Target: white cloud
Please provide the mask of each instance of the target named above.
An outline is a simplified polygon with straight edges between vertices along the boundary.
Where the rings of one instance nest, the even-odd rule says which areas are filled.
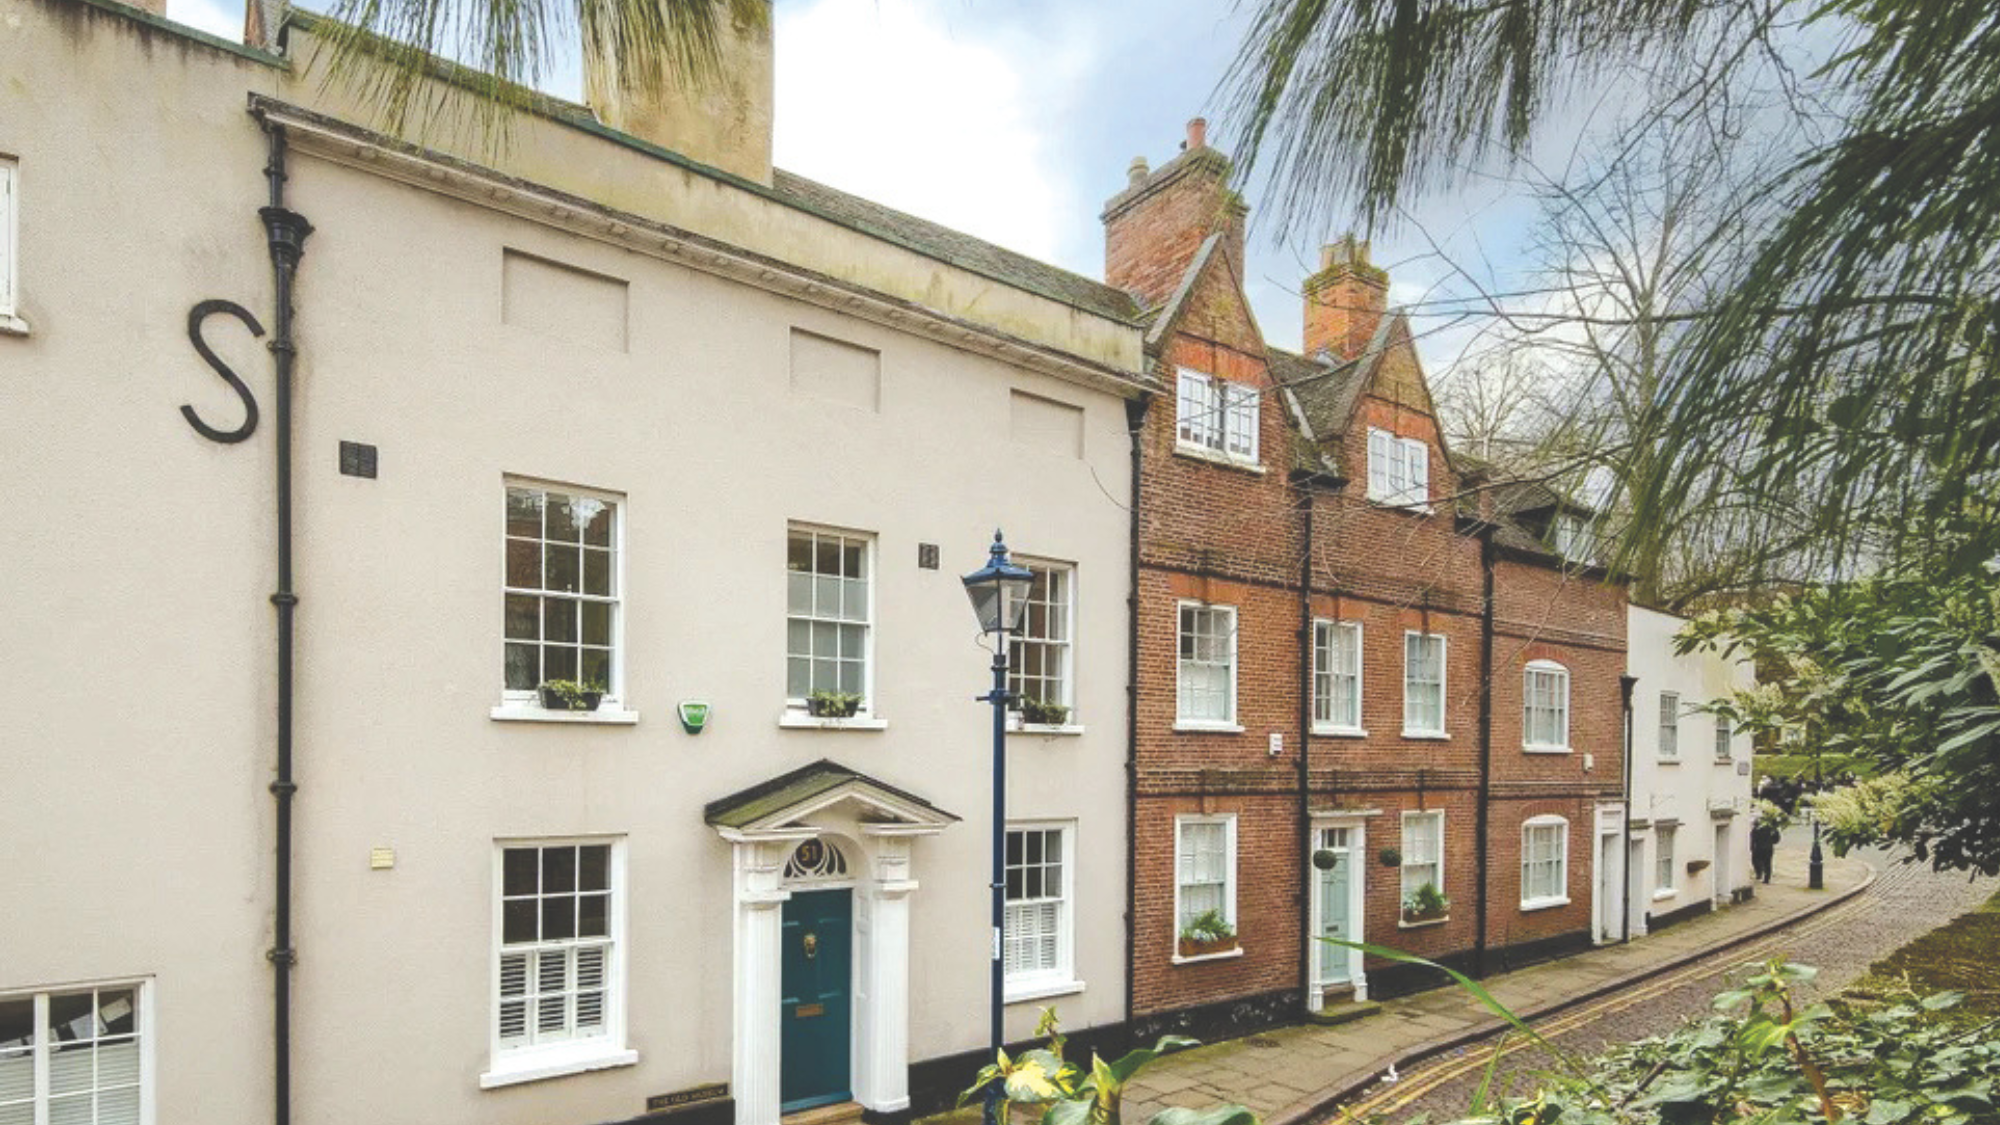
[[[1047,141],[1062,123],[1043,118],[1088,62],[1081,50],[1038,55],[1026,44],[1010,45],[987,28],[956,35],[937,4],[911,0],[815,0],[778,9],[774,159],[780,167],[1047,261],[1055,258],[1064,226],[1080,203],[1070,197],[1069,170],[1058,168]]]
[[[244,10],[240,4],[232,4],[222,0],[168,0],[167,13],[169,18],[233,42],[240,42],[243,34]]]

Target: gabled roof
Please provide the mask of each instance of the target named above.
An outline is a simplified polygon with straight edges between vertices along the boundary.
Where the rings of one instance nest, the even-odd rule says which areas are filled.
[[[823,759],[704,805],[704,821],[717,828],[752,831],[776,828],[843,799],[852,799],[892,818],[910,823],[940,825],[961,819],[918,796],[828,760]]]
[[[856,229],[906,245],[936,258],[1111,319],[1134,323],[1141,313],[1133,297],[1121,290],[941,225],[850,194],[781,169],[773,169],[773,193]]]

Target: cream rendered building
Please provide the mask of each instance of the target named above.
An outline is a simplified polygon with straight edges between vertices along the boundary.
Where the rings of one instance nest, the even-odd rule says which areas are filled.
[[[1751,746],[1747,737],[1731,729],[1727,720],[1697,709],[1755,682],[1750,664],[1706,652],[1674,655],[1674,638],[1687,620],[1635,604],[1628,609],[1628,670],[1636,679],[1632,700],[1631,817],[1627,848],[1631,937],[1727,904],[1752,893],[1749,836],[1754,814],[1751,805]]]
[[[1042,573],[1019,683],[1072,709],[1065,723],[1010,735],[1010,1037],[1025,1037],[1047,1003],[1077,1032],[1124,1020],[1130,448],[1127,413],[1150,388],[1128,298],[1104,287],[768,167],[769,41],[740,41],[730,129],[688,132],[693,155],[670,152],[675,114],[605,106],[651,141],[554,102],[517,120],[503,152],[472,140],[391,141],[318,79],[309,21],[266,50],[224,43],[107,0],[0,0],[0,473],[16,511],[0,544],[8,684],[0,937],[0,1122],[254,1122],[590,1122],[640,1117],[773,1125],[785,1107],[848,1099],[891,1117],[970,1080],[984,1037],[990,796],[984,652],[958,576],[981,565],[995,526]],[[289,944],[280,939],[276,575],[281,325],[262,209],[281,236],[311,224],[296,274],[290,491],[296,619]],[[588,716],[543,709],[542,680],[603,677],[607,692]],[[290,944],[289,1066],[276,1059],[272,951]],[[805,696],[823,688],[864,696],[851,719],[812,718]],[[700,734],[680,713],[707,703]]]

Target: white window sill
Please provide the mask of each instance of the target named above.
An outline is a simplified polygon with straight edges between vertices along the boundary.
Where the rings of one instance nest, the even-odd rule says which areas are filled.
[[[1084,982],[1072,979],[1055,981],[1025,982],[1019,985],[1009,984],[1004,994],[1004,1002],[1008,1004],[1021,1003],[1058,996],[1084,993],[1086,986]]]
[[[1006,733],[1013,734],[1050,736],[1075,736],[1082,735],[1086,728],[1079,724],[1067,724],[1059,725],[1023,723],[1009,726]]]
[[[1229,950],[1189,957],[1185,957],[1175,953],[1172,958],[1172,963],[1176,965],[1185,965],[1243,957],[1245,950],[1239,945]]]
[[[1366,730],[1362,728],[1316,724],[1311,729],[1311,733],[1315,736],[1353,738],[1363,738],[1367,736]]]
[[[1201,446],[1188,445],[1177,441],[1174,451],[1177,455],[1263,476],[1267,471],[1260,461],[1246,460],[1214,451]]]
[[[1442,918],[1430,919],[1419,921],[1404,921],[1399,918],[1398,925],[1398,930],[1412,930],[1440,926],[1450,921],[1450,916],[1448,915]]]
[[[1402,732],[1403,739],[1422,740],[1447,741],[1451,738],[1448,733],[1436,731],[1416,731],[1405,728]]]
[[[1246,728],[1236,723],[1195,720],[1177,720],[1172,728],[1175,732],[1192,733],[1243,733]]]
[[[1677,766],[1683,761],[1677,757],[1660,756],[1657,760],[1658,765],[1672,765]]]
[[[603,1069],[635,1065],[638,1061],[638,1051],[629,1049],[611,1049],[586,1053],[565,1051],[540,1054],[515,1060],[502,1061],[479,1077],[481,1089],[491,1089]]]
[[[783,729],[808,729],[854,731],[879,731],[887,729],[887,720],[864,714],[843,718],[815,717],[806,712],[789,710],[780,715],[777,725]]]
[[[1733,757],[1720,757],[1713,759],[1713,764],[1719,766],[1733,766],[1736,761]]]
[[[1669,887],[1656,890],[1651,897],[1655,901],[1660,901],[1677,897],[1678,893],[1678,888]]]
[[[1567,906],[1572,902],[1568,896],[1563,897],[1526,900],[1521,903],[1520,908],[1521,912],[1530,912]]]
[[[1551,746],[1523,745],[1523,752],[1527,754],[1550,755],[1569,755],[1573,753],[1573,748],[1566,746]]]
[[[1429,502],[1417,504],[1402,502],[1382,497],[1370,496],[1368,502],[1378,508],[1393,511],[1399,511],[1414,515],[1432,515],[1434,510]]]
[[[16,315],[0,311],[0,335],[28,336],[31,332],[28,322]]]
[[[490,718],[496,721],[505,721],[615,725],[631,725],[639,722],[640,716],[638,712],[624,709],[615,705],[603,705],[592,711],[552,711],[530,704],[502,704],[491,709]]]

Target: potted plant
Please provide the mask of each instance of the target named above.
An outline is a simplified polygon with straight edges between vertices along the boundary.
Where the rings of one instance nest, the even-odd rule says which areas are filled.
[[[1313,867],[1322,871],[1330,871],[1338,864],[1341,853],[1329,848],[1321,848],[1314,851],[1312,858]]]
[[[814,717],[836,719],[853,717],[858,711],[861,700],[860,694],[825,691],[813,691],[807,698],[808,713]]]
[[[1196,916],[1179,932],[1178,951],[1182,957],[1198,957],[1227,951],[1236,948],[1238,943],[1235,929],[1224,917],[1220,910],[1210,909]]]
[[[570,680],[559,679],[542,682],[538,690],[543,708],[552,711],[593,711],[597,709],[605,693],[605,685],[597,682],[582,684]]]
[[[1055,702],[1032,697],[1021,697],[1020,702],[1020,710],[1023,723],[1031,725],[1063,726],[1067,721],[1071,710],[1068,706]]]
[[[1433,882],[1427,881],[1419,886],[1402,904],[1402,920],[1406,925],[1445,920],[1449,915],[1450,902]]]
[[[1402,854],[1399,849],[1392,846],[1382,848],[1378,854],[1379,861],[1383,867],[1400,867],[1403,859]]]

